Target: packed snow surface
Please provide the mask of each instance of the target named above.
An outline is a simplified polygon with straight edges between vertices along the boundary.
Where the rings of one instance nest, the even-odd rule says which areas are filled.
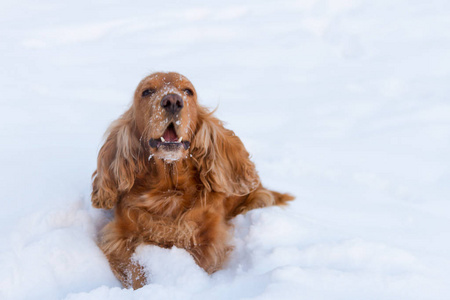
[[[21,1],[3,0],[0,4],[0,150],[0,234],[0,299],[389,299],[450,299],[450,1],[413,1],[312,0],[300,1],[131,1]],[[90,206],[90,179],[106,127],[126,109],[140,80],[153,71],[176,71],[187,76],[195,85],[201,103],[217,110],[216,115],[245,142],[264,184],[271,189],[292,193],[297,199],[286,209],[276,207],[254,210],[233,220],[233,252],[225,268],[209,277],[183,249],[140,246],[134,257],[147,267],[151,283],[136,291],[123,289],[110,270],[107,261],[96,245],[97,233],[111,215]]]

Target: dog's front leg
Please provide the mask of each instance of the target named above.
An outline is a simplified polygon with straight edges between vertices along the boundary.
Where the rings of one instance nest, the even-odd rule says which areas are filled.
[[[137,289],[143,286],[148,282],[143,268],[136,262],[130,259],[139,243],[135,238],[129,236],[127,237],[123,236],[118,229],[116,222],[110,222],[103,230],[103,236],[99,242],[99,246],[106,256],[110,264],[111,269],[116,277],[118,278],[124,287],[129,288]]]
[[[214,212],[214,210],[210,208],[200,209],[202,210],[197,209],[188,215],[186,219],[187,221],[196,223],[197,227],[192,236],[190,246],[185,248],[194,258],[197,264],[210,274],[221,268],[226,260],[232,247],[228,245],[229,239],[229,226],[226,222],[223,216],[223,213]]]

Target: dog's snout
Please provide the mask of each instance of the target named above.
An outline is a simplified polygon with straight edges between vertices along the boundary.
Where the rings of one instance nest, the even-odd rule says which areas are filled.
[[[176,94],[167,94],[162,98],[161,103],[161,107],[167,111],[168,112],[174,114],[178,112],[182,109],[184,105],[183,100],[181,96]]]

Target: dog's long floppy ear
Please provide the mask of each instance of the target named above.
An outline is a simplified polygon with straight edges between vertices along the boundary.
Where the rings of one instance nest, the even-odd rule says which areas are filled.
[[[260,185],[260,180],[253,163],[250,159],[248,153],[240,139],[232,131],[225,128],[220,120],[212,116],[212,112],[208,112],[205,108],[199,106],[197,129],[191,147],[191,155],[200,175],[200,179],[208,191],[222,192],[228,195],[245,195],[256,189]]]
[[[143,166],[140,148],[141,146],[136,133],[136,128],[132,108],[122,115],[119,119],[112,123],[106,133],[107,137],[105,142],[99,152],[97,163],[97,169],[93,175],[92,205],[97,208],[109,209],[113,208],[121,194],[130,190],[134,183],[136,175]]]

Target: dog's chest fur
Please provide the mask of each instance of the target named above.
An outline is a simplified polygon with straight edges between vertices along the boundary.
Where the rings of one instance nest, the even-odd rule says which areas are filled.
[[[188,167],[186,162],[180,162],[176,164],[168,165],[155,164],[151,170],[137,178],[136,182],[130,193],[131,195],[129,205],[138,207],[147,211],[148,214],[157,217],[167,217],[177,219],[184,213],[196,205],[195,201],[199,198],[199,194],[202,188],[198,181],[192,168]]]
[[[170,217],[174,219],[177,219],[181,213],[186,211],[196,203],[192,203],[192,199],[196,199],[192,192],[187,192],[183,190],[169,190],[171,189],[163,191],[153,190],[142,193],[140,197],[142,206],[150,215],[166,217]]]

